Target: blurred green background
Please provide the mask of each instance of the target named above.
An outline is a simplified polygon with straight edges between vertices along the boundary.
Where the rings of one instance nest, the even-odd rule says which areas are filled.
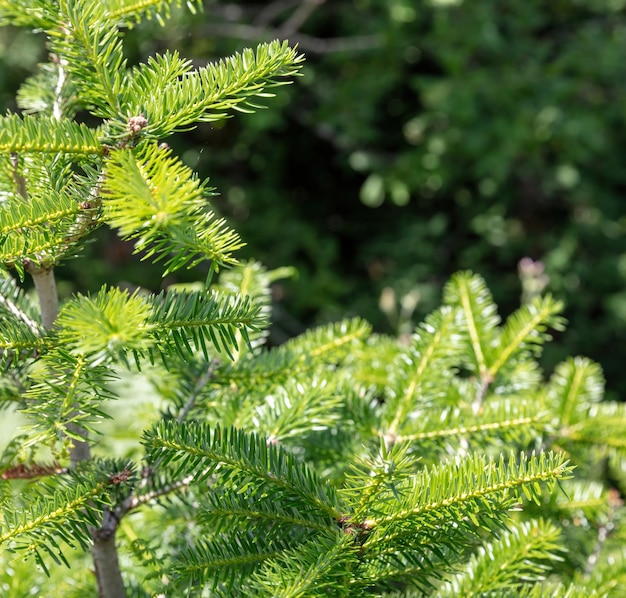
[[[469,268],[484,276],[505,316],[519,304],[522,288],[518,263],[525,257],[522,277],[565,300],[569,328],[548,347],[544,360],[547,369],[568,354],[585,354],[603,365],[612,399],[626,395],[626,377],[621,374],[626,360],[626,167],[626,0],[506,0],[276,0],[240,2],[205,1],[205,11],[196,17],[177,10],[164,28],[153,22],[127,33],[126,50],[131,64],[164,49],[176,49],[199,65],[272,38],[290,39],[308,56],[303,77],[268,102],[269,108],[252,115],[239,114],[221,126],[203,126],[168,141],[203,178],[208,177],[220,193],[214,203],[249,243],[240,256],[260,259],[269,267],[296,265],[300,276],[275,287],[275,343],[312,325],[354,314],[365,316],[379,331],[403,333],[437,305],[444,282],[456,270]],[[65,289],[93,290],[105,282],[127,281],[156,289],[182,278],[161,280],[159,270],[140,263],[110,231],[100,231],[85,260],[72,260],[59,270]],[[46,53],[38,36],[7,28],[0,30],[0,104],[13,110],[15,90]]]

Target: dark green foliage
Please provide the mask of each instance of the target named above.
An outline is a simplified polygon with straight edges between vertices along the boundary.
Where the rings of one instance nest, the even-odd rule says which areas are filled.
[[[445,287],[442,303],[416,328],[396,338],[373,334],[367,322],[356,317],[308,331],[273,349],[267,343],[272,283],[293,273],[290,269],[267,270],[257,262],[238,263],[234,254],[242,242],[208,204],[212,191],[160,140],[165,135],[257,107],[251,102],[296,75],[303,58],[284,42],[271,42],[200,69],[172,50],[130,68],[119,31],[149,17],[165,17],[172,2],[121,0],[35,0],[14,3],[0,0],[0,22],[39,28],[45,35],[51,59],[17,94],[24,113],[0,117],[0,232],[0,316],[1,396],[11,428],[0,462],[0,588],[6,595],[99,595],[105,598],[132,595],[282,596],[551,595],[621,596],[626,575],[622,495],[626,490],[626,418],[621,404],[603,401],[604,381],[600,366],[585,358],[566,359],[547,382],[538,361],[551,332],[563,330],[562,303],[537,293],[503,322],[484,278],[465,270],[453,275]],[[54,275],[83,248],[95,229],[113,228],[164,276],[204,263],[205,282],[169,286],[160,292],[118,284],[73,292],[58,305]],[[391,2],[391,20],[408,23],[415,19],[410,4]],[[39,311],[16,280],[33,279]],[[80,111],[98,124],[75,124]]]

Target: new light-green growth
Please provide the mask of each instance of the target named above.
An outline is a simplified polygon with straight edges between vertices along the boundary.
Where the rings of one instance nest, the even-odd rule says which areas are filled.
[[[21,112],[0,117],[0,398],[9,418],[17,411],[25,422],[6,443],[0,462],[0,590],[4,595],[197,596],[620,596],[626,588],[622,493],[626,488],[625,460],[626,412],[622,404],[602,403],[603,380],[599,366],[581,357],[565,361],[546,383],[537,361],[549,331],[562,329],[561,303],[550,297],[536,297],[502,322],[484,280],[470,272],[457,273],[446,286],[442,305],[404,341],[373,334],[368,323],[356,318],[310,331],[274,349],[266,348],[271,283],[290,271],[268,271],[256,262],[238,263],[239,236],[210,208],[211,189],[164,144],[168,135],[228,116],[232,110],[254,110],[258,101],[297,75],[303,58],[286,43],[272,42],[199,69],[173,52],[130,67],[124,57],[121,32],[147,18],[167,19],[172,2],[112,0],[0,0],[0,22],[44,31],[50,58],[22,87],[17,98]],[[91,294],[75,293],[58,303],[55,275],[101,225],[113,228],[145,259],[162,264],[163,274],[200,265],[207,277],[192,288],[172,287],[158,294],[106,286]],[[36,302],[19,284],[29,276],[34,281]],[[89,127],[75,119],[86,113],[99,124]]]

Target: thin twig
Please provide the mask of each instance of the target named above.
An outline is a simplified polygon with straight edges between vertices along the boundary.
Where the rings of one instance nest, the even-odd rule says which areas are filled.
[[[280,37],[289,36],[297,32],[316,9],[323,4],[327,0],[304,0],[294,11],[292,15],[279,27]]]
[[[254,20],[254,25],[260,27],[267,27],[275,18],[288,9],[298,4],[300,0],[275,0],[259,11]]]
[[[140,506],[160,497],[167,495],[187,487],[194,478],[195,474],[190,474],[182,479],[162,487],[140,495],[132,495],[125,500],[115,512],[119,521],[124,515]]]
[[[356,52],[373,50],[382,47],[383,41],[379,34],[321,39],[300,33],[295,33],[289,36],[289,41],[298,45],[300,49],[311,53],[320,54],[343,52]],[[282,37],[280,29],[258,27],[253,25],[225,23],[204,23],[201,28],[201,34],[207,36],[218,36],[245,40],[266,41]]]
[[[25,312],[20,309],[14,301],[12,301],[7,297],[0,295],[0,304],[18,320],[26,324],[33,333],[38,336],[40,333],[40,325],[28,316]]]
[[[66,80],[66,75],[65,66],[67,65],[67,61],[62,58],[57,58],[56,62],[58,71],[57,82],[54,93],[54,99],[52,109],[54,119],[60,120],[63,115],[62,105],[63,99],[63,90]]]
[[[196,383],[186,403],[180,411],[177,417],[177,421],[180,422],[184,421],[193,407],[202,390],[210,380],[214,378],[214,372],[218,362],[218,360],[214,359],[209,364],[207,370],[203,375]]]
[[[616,509],[623,506],[623,502],[616,491],[611,490],[608,495],[608,499],[609,513],[606,522],[599,526],[596,543],[594,549],[588,558],[585,568],[585,575],[590,577],[597,562],[600,554],[604,546],[615,526]]]
[[[28,200],[28,194],[25,180],[23,176],[19,170],[19,155],[13,151],[10,155],[11,164],[13,171],[12,173],[17,193],[22,196],[23,199]]]

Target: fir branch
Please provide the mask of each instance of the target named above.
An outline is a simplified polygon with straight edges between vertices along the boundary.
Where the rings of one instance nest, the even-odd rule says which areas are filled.
[[[70,162],[62,162],[57,155],[50,160],[44,158],[27,156],[22,167],[29,175],[25,183],[28,188],[27,198],[11,191],[8,200],[0,206],[0,262],[7,268],[15,268],[22,279],[25,269],[32,273],[50,268],[57,263],[89,233],[99,225],[98,202],[80,199],[84,190],[81,185],[87,182],[74,180]]]
[[[358,346],[360,341],[366,338],[371,331],[371,324],[358,317],[313,329],[285,343],[286,347],[296,353],[302,354],[301,359],[322,359],[328,363],[339,363],[348,356]]]
[[[162,467],[175,462],[174,477],[195,473],[197,483],[213,475],[240,490],[251,488],[260,496],[269,493],[278,501],[280,496],[288,500],[297,500],[307,509],[317,511],[320,517],[336,519],[340,517],[339,503],[334,489],[320,484],[315,473],[279,447],[268,443],[265,438],[234,429],[213,429],[206,425],[193,422],[182,424],[175,422],[162,422],[143,435],[149,460],[159,459]]]
[[[518,591],[523,584],[529,584],[544,579],[551,568],[550,562],[563,560],[558,553],[566,550],[560,543],[560,530],[550,523],[540,520],[514,525],[494,542],[481,546],[462,571],[438,589],[437,596],[443,598],[447,597],[497,595],[501,596]]]
[[[389,492],[398,500],[399,494],[398,487],[414,474],[418,466],[417,458],[409,453],[410,445],[397,443],[390,446],[381,440],[379,451],[373,456],[369,455],[355,459],[346,479],[347,484],[341,491],[342,495],[346,496],[352,504],[352,514],[344,518],[347,529],[353,528],[362,532],[369,532],[371,522],[367,520],[372,509],[381,494]]]
[[[333,523],[319,518],[317,513],[299,509],[289,504],[279,504],[273,496],[260,497],[249,491],[238,493],[233,493],[222,488],[215,488],[205,497],[198,516],[198,523],[202,524],[212,533],[227,533],[237,530],[241,533],[252,533],[256,535],[285,537],[294,534],[294,530],[318,533],[326,531],[334,527]]]
[[[69,154],[80,157],[96,155],[103,155],[104,147],[99,138],[99,131],[88,127],[84,124],[67,119],[50,116],[19,115],[10,113],[0,117],[0,152],[35,153]]]
[[[581,445],[592,445],[601,453],[606,453],[612,450],[617,450],[626,456],[626,406],[622,403],[609,402],[596,404],[590,408],[588,417],[574,424],[565,427],[560,430],[561,440],[569,440]]]
[[[25,114],[39,114],[59,120],[73,118],[79,106],[76,89],[72,81],[68,78],[65,61],[53,56],[50,63],[39,64],[38,72],[26,80],[19,89],[17,95],[17,105]]]
[[[581,585],[574,583],[569,584],[554,582],[548,582],[546,583],[540,583],[532,585],[524,585],[513,593],[507,595],[507,598],[538,598],[544,598],[548,596],[552,598],[606,598],[607,592],[594,588],[590,588],[588,584]]]
[[[45,495],[23,507],[13,507],[7,504],[3,505],[3,517],[0,521],[0,544],[13,551],[22,551],[27,555],[32,555],[47,574],[48,568],[41,553],[45,553],[57,563],[69,564],[61,548],[61,543],[73,549],[78,546],[87,550],[91,540],[89,527],[97,524],[103,510],[109,503],[108,490],[110,480],[99,477],[90,479],[68,480],[67,489],[57,488],[49,495]]]
[[[106,167],[106,174],[102,191],[104,199],[104,219],[111,227],[118,228],[121,238],[135,241],[135,253],[143,252],[143,259],[166,260],[165,274],[184,267],[190,268],[205,260],[212,260],[217,265],[234,265],[236,261],[231,254],[242,246],[239,236],[230,229],[207,208],[205,197],[207,189],[180,160],[172,156],[169,150],[148,143],[135,154],[127,150],[119,150],[112,153]]]
[[[297,74],[304,58],[285,42],[274,41],[267,44],[259,44],[256,50],[247,49],[228,58],[194,71],[188,71],[188,63],[178,62],[180,68],[173,72],[169,66],[175,55],[159,57],[131,72],[128,82],[121,91],[122,104],[118,119],[124,115],[143,114],[147,120],[145,134],[159,140],[175,131],[188,129],[198,122],[210,122],[226,118],[231,110],[250,112],[262,107],[252,102],[253,98],[266,98],[272,96],[269,89],[290,83],[289,79]],[[146,81],[151,81],[153,93],[146,97],[142,87]],[[122,125],[122,121],[118,120],[118,127]]]
[[[498,339],[498,331],[497,326],[500,320],[495,303],[482,278],[469,272],[459,272],[452,277],[445,287],[444,298],[444,303],[459,308],[463,315],[464,324],[466,328],[466,341],[470,349],[471,362],[467,364],[478,375],[482,385],[489,385],[492,381],[489,369],[492,359],[493,348]]]
[[[106,4],[89,0],[60,0],[58,21],[62,25],[47,30],[52,52],[67,64],[67,69],[77,87],[81,101],[89,106],[95,115],[105,118],[114,118],[123,114],[120,99],[127,78],[126,65],[119,31],[108,15]]]
[[[335,534],[324,534],[298,546],[284,551],[275,557],[267,560],[259,570],[254,573],[250,582],[250,588],[254,596],[273,596],[277,598],[299,598],[303,597],[318,598],[329,596],[356,596],[350,590],[350,574],[357,562],[357,557],[351,548],[352,538]]]
[[[523,494],[529,500],[540,501],[542,491],[539,482],[547,482],[550,487],[559,479],[567,478],[573,467],[567,467],[567,459],[561,454],[552,453],[527,456],[523,453],[517,458],[512,454],[507,461],[502,454],[497,462],[477,453],[451,463],[433,467],[417,474],[396,485],[394,491],[386,490],[375,499],[379,513],[368,522],[371,533],[363,546],[378,550],[376,542],[388,545],[400,535],[408,532],[404,524],[414,518],[417,525],[426,529],[436,528],[444,520],[464,521],[463,525],[486,525],[498,511],[506,510]],[[385,532],[377,533],[377,526]]]
[[[32,30],[44,30],[54,27],[58,21],[58,15],[55,4],[46,1],[38,2],[36,6],[33,5],[33,0],[0,0],[0,26],[9,25],[26,27]]]
[[[260,307],[253,304],[248,296],[221,296],[217,293],[205,292],[162,293],[153,299],[152,310],[148,323],[151,332],[157,340],[156,350],[165,353],[173,352],[182,357],[195,353],[191,345],[208,360],[210,356],[207,346],[210,342],[218,351],[224,351],[232,360],[232,349],[238,349],[236,331],[240,332],[247,343],[247,330],[258,330],[267,324],[260,314]]]
[[[541,509],[553,509],[560,520],[565,518],[571,521],[582,521],[602,523],[606,520],[613,507],[614,499],[613,490],[608,490],[601,484],[597,482],[578,479],[574,479],[563,481],[561,485],[563,491],[549,497],[549,502],[542,505]]]
[[[190,412],[194,406],[200,394],[206,386],[214,377],[218,361],[214,359],[210,362],[203,375],[194,383],[193,387],[189,393],[186,401],[184,405],[180,410],[175,420],[180,423],[186,420]]]
[[[138,23],[143,20],[154,18],[163,26],[165,26],[165,20],[170,18],[170,14],[171,6],[181,7],[184,0],[108,0],[108,9],[107,14],[110,19],[122,26],[130,27]],[[184,3],[189,11],[193,14],[202,9],[202,4],[201,0],[185,0]]]
[[[509,397],[505,400],[489,401],[483,407],[479,416],[462,408],[433,409],[420,412],[419,416],[404,426],[404,433],[396,437],[396,442],[409,442],[421,447],[428,443],[438,443],[445,441],[453,443],[467,437],[482,437],[485,442],[500,442],[511,446],[515,437],[536,438],[548,425],[549,421],[547,412],[539,406],[535,400],[525,400],[518,397]]]
[[[412,341],[410,350],[400,365],[399,388],[393,388],[384,410],[383,425],[387,438],[393,442],[399,428],[405,421],[409,414],[409,410],[427,407],[445,387],[441,384],[443,375],[450,377],[452,368],[458,360],[462,346],[459,325],[459,311],[446,307],[428,316],[424,324],[418,327]]]
[[[592,405],[597,403],[601,400],[604,389],[604,378],[599,365],[586,358],[578,357],[568,359],[557,366],[548,384],[547,393],[547,400],[561,424],[565,426],[576,423],[587,416]]]
[[[550,338],[546,331],[548,327],[557,330],[563,330],[564,320],[557,315],[563,310],[563,302],[556,301],[550,296],[544,297],[535,297],[530,303],[525,305],[509,316],[503,328],[497,354],[494,361],[489,365],[488,377],[494,379],[505,363],[517,354],[539,349],[544,342]]]
[[[586,572],[577,572],[573,581],[585,588],[593,589],[599,596],[621,596],[626,590],[626,549],[618,539],[611,547],[611,536],[606,537],[607,530],[601,526],[600,530],[605,537],[595,547],[600,551],[592,553],[591,566]],[[618,514],[616,525],[612,535],[619,535],[619,523],[621,518]]]
[[[118,506],[115,511],[115,515],[118,522],[129,512],[151,502],[186,489],[194,479],[194,475],[187,476],[172,482],[160,480],[155,470],[157,466],[150,468],[146,468],[140,484],[136,488],[134,493],[125,500],[122,505]]]
[[[360,488],[354,482],[349,494],[359,502],[355,512],[360,516],[351,522],[364,565],[354,575],[366,585],[385,584],[398,581],[426,589],[432,585],[432,578],[451,572],[453,567],[479,539],[481,530],[504,529],[508,510],[518,503],[522,494],[531,501],[540,502],[542,493],[540,482],[547,482],[550,487],[560,478],[567,477],[571,469],[562,455],[540,453],[537,457],[521,454],[518,461],[512,454],[507,461],[502,455],[497,461],[475,454],[455,462],[432,467],[412,475],[407,475],[409,462],[399,463],[394,457],[387,462],[386,468],[375,473],[379,479],[375,492],[359,492]],[[401,457],[408,450],[394,447],[389,455]]]
[[[253,402],[249,400],[243,402],[236,421],[236,425],[245,428],[250,428],[267,437],[268,443],[280,443],[290,439],[300,438],[312,431],[319,431],[334,427],[341,421],[342,415],[341,407],[344,398],[340,389],[326,380],[313,378],[309,381],[295,382],[288,382],[271,390],[262,403]]]
[[[251,387],[258,388],[264,385],[275,386],[297,376],[305,376],[320,368],[330,366],[335,367],[343,363],[358,350],[359,346],[367,337],[371,331],[371,325],[360,318],[354,318],[312,329],[272,350],[249,356],[231,367],[222,368],[215,379],[222,384],[235,384],[242,389]]]
[[[13,278],[0,272],[0,313],[3,317],[1,323],[7,322],[9,318],[17,323],[25,325],[32,334],[36,336],[40,336],[42,332],[41,325],[37,320],[39,315],[36,311],[33,305],[19,286],[18,286]]]
[[[34,334],[28,327],[19,322],[12,321],[7,318],[0,322],[0,370],[4,370],[7,366],[12,365],[14,366],[25,360],[36,356],[47,349],[49,344],[47,339],[43,338],[38,334]]]
[[[26,404],[22,411],[32,419],[32,430],[28,441],[24,443],[25,448],[36,444],[52,445],[56,440],[71,446],[84,442],[87,432],[97,433],[92,424],[107,417],[98,407],[103,402],[117,397],[108,389],[108,383],[116,377],[110,369],[90,363],[84,356],[74,356],[64,349],[58,347],[42,356],[40,367],[31,374],[32,383],[24,396]]]
[[[63,306],[58,321],[58,335],[65,346],[78,356],[86,356],[93,365],[114,361],[120,361],[129,367],[128,355],[132,355],[138,367],[141,357],[177,354],[183,359],[189,358],[198,350],[209,360],[209,344],[230,355],[233,348],[237,348],[236,330],[241,332],[245,340],[248,328],[255,330],[265,324],[259,317],[259,308],[251,303],[247,297],[221,296],[211,292],[164,292],[157,296],[147,297],[105,287],[94,297],[78,295]]]
[[[227,591],[226,595],[236,595],[235,589],[254,569],[267,560],[278,556],[287,547],[281,542],[275,542],[268,546],[262,539],[232,532],[214,539],[199,539],[191,546],[183,547],[179,554],[174,558],[170,569],[173,583],[181,588],[194,588],[206,586],[215,591],[218,585]]]
[[[255,261],[248,261],[237,265],[231,269],[223,271],[220,275],[218,284],[213,285],[212,288],[233,294],[248,295],[261,309],[261,314],[269,320],[271,313],[271,297],[272,291],[271,286],[273,282],[293,276],[295,271],[293,268],[279,268],[268,271],[263,265]],[[265,328],[249,335],[251,350],[261,346],[269,334],[269,329]],[[234,362],[238,361],[245,353],[239,350],[235,355]]]
[[[144,297],[137,293],[130,294],[125,290],[104,287],[94,296],[77,295],[63,305],[57,321],[57,332],[60,342],[78,357],[85,356],[93,366],[112,360],[119,360],[128,365],[127,353],[134,353],[143,356],[154,341],[150,336],[148,320],[151,313],[151,307]]]
[[[0,274],[0,370],[4,370],[9,366],[14,366],[26,359],[31,358],[45,350],[48,345],[48,339],[44,338],[44,329],[40,323],[33,307],[11,277]]]

